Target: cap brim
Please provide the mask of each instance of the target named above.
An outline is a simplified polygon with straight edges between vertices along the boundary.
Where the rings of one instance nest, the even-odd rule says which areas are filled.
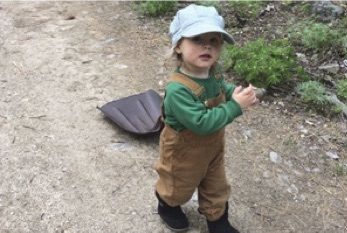
[[[194,24],[185,29],[182,33],[182,37],[187,37],[187,38],[196,36],[202,34],[212,32],[218,32],[223,34],[223,39],[228,43],[235,43],[235,41],[231,35],[224,30],[217,26],[213,25],[209,25],[204,23],[205,24]]]

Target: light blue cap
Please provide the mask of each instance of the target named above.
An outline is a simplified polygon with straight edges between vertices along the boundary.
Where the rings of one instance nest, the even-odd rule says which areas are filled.
[[[224,30],[224,26],[225,26],[223,17],[219,15],[217,11],[214,7],[210,6],[209,7],[192,4],[178,11],[170,25],[169,34],[173,46],[175,46],[182,37],[193,37],[197,35],[206,33],[211,32],[218,32],[222,33],[224,40],[229,43],[235,43],[235,42],[231,35]]]

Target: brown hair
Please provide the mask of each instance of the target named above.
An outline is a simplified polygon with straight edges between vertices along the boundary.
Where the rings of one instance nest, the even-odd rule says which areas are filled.
[[[182,55],[177,53],[175,50],[176,47],[179,46],[182,40],[181,38],[174,47],[173,45],[170,49],[169,49],[167,54],[166,57],[167,59],[171,59],[175,62],[176,66],[180,66],[181,65],[183,60],[182,59]]]

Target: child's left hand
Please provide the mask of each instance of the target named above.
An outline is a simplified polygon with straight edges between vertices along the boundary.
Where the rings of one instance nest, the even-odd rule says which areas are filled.
[[[232,95],[232,96],[236,102],[238,102],[241,107],[242,108],[246,108],[251,106],[259,102],[258,98],[256,97],[255,88],[255,87],[250,84],[247,88],[242,89],[242,87],[240,86],[236,87]]]

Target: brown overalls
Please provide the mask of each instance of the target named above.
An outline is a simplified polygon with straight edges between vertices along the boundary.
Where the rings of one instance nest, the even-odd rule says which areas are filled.
[[[198,188],[199,212],[206,216],[209,221],[213,221],[218,219],[223,215],[230,192],[230,187],[226,179],[224,163],[224,148],[225,144],[224,137],[224,128],[210,135],[198,135],[187,129],[177,132],[166,124],[160,136],[160,160],[156,163],[155,168],[159,175],[159,179],[156,185],[156,189],[162,199],[171,206],[176,206],[181,205],[190,200],[196,188]],[[189,78],[176,72],[169,80],[178,82],[184,85],[195,93],[199,97],[205,89]],[[222,91],[218,97],[205,101],[205,105],[209,108],[214,107],[225,101],[225,95]]]

